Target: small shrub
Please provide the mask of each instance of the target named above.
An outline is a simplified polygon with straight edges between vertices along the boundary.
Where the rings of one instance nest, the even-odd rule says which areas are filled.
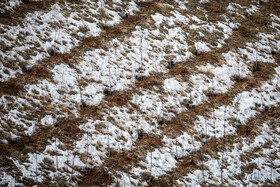
[[[253,72],[260,71],[261,70],[260,63],[261,62],[256,61],[254,62],[253,63]]]
[[[252,36],[252,32],[250,30],[243,26],[239,27],[239,31],[238,29],[240,35],[245,37],[249,37]]]
[[[144,75],[135,75],[135,79],[138,81],[143,81],[145,77]]]
[[[170,69],[174,67],[175,65],[174,61],[170,60],[171,61],[166,61],[164,62],[164,66],[168,69]]]
[[[103,92],[105,96],[109,96],[113,95],[116,91],[111,88],[105,88]]]
[[[50,46],[47,50],[47,52],[50,56],[54,56],[54,55],[58,54],[58,52],[55,48],[51,47]]]
[[[240,75],[236,74],[238,75],[235,75],[231,78],[236,82],[240,82],[244,81],[245,78]]]
[[[22,0],[22,2],[26,4],[30,3],[30,0]]]
[[[208,97],[214,97],[218,94],[216,94],[214,88],[209,88],[209,90],[207,90],[203,93]]]
[[[158,121],[159,126],[160,125],[163,125],[168,123],[168,120],[164,118],[160,118]]]

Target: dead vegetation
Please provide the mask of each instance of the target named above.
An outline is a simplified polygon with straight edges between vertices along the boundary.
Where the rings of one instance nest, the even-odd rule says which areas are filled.
[[[170,186],[177,184],[175,181],[183,176],[187,176],[187,174],[192,172],[197,169],[202,169],[205,167],[200,164],[206,158],[202,155],[209,155],[213,158],[218,158],[217,153],[222,152],[226,149],[233,149],[233,143],[240,142],[242,137],[246,137],[252,139],[258,134],[257,132],[258,126],[262,124],[269,119],[275,120],[280,114],[280,107],[274,107],[263,113],[260,113],[248,120],[247,124],[237,127],[237,133],[232,135],[227,135],[220,139],[212,139],[203,145],[200,149],[193,152],[188,156],[181,158],[177,166],[165,175],[151,181],[150,186],[160,186],[164,184]],[[255,165],[247,165],[241,168],[246,172],[250,173]],[[246,158],[249,160],[251,158]],[[239,176],[234,176],[237,177]]]
[[[156,75],[152,76],[147,76],[149,77],[143,76],[137,76],[136,79],[137,80],[136,85],[138,87],[142,87],[148,89],[152,89],[154,86],[160,88],[162,87],[162,80],[158,77],[162,77],[159,75],[154,76]]]
[[[131,100],[132,95],[132,91],[130,90],[125,90],[127,91],[123,90],[125,91],[114,92],[106,94],[105,93],[106,97],[105,100],[110,103],[114,105],[121,106],[123,106],[127,104],[129,100]]]
[[[193,133],[193,123],[197,118],[198,115],[205,115],[214,108],[224,105],[230,104],[233,98],[239,93],[246,90],[250,90],[261,85],[261,82],[268,80],[272,74],[275,74],[274,65],[258,63],[258,65],[254,64],[249,67],[252,71],[253,75],[242,79],[239,77],[233,77],[236,82],[232,89],[228,92],[224,94],[216,94],[213,90],[209,90],[205,93],[209,98],[208,102],[194,107],[186,103],[187,110],[177,115],[172,119],[168,121],[163,118],[159,122],[164,135],[175,138],[187,131]],[[110,151],[109,157],[107,158],[102,166],[87,169],[83,174],[82,181],[78,184],[81,186],[107,186],[113,183],[113,170],[128,172],[135,165],[139,166],[141,159],[145,158],[147,152],[164,146],[160,136],[146,133],[140,130],[138,133],[139,138],[133,145],[137,148],[130,151],[118,152]],[[145,12],[138,15],[125,18],[121,24],[111,27],[105,28],[99,37],[86,38],[81,42],[79,46],[71,50],[70,54],[55,54],[43,61],[50,60],[53,66],[57,63],[66,63],[72,65],[78,62],[74,59],[83,53],[89,48],[93,47],[98,48],[107,48],[106,44],[113,38],[121,38],[128,35],[135,29],[135,25],[142,25],[145,20],[146,13],[153,13],[161,8],[157,2],[139,2],[138,4],[142,10],[147,9]],[[6,162],[7,155],[14,151],[27,153],[36,150],[42,150],[46,144],[47,140],[53,137],[59,138],[62,142],[66,143],[70,140],[78,140],[80,135],[84,133],[78,127],[83,120],[78,118],[72,119],[63,119],[57,121],[54,128],[43,129],[32,136],[24,138],[19,141],[9,141],[9,148],[5,145],[0,144],[0,150],[4,150],[9,149],[8,154],[1,157],[1,161]],[[250,27],[246,27],[246,21],[238,30],[233,37],[228,40],[226,47],[214,52],[201,53],[194,51],[194,57],[188,62],[176,63],[168,68],[171,76],[180,76],[185,80],[197,71],[194,65],[204,65],[209,63],[218,66],[221,62],[219,52],[228,50],[229,47],[234,48],[242,47],[246,41],[250,41],[256,32]],[[168,185],[172,186],[176,184],[175,180],[197,169],[204,167],[199,164],[204,159],[203,154],[210,154],[215,155],[212,150],[220,150],[225,146],[222,140],[211,139],[208,143],[204,144],[201,150],[193,153],[189,156],[183,157],[174,169],[166,175],[156,179],[148,173],[142,175],[142,180],[148,181],[151,186],[164,186]],[[8,82],[0,83],[1,94],[16,95],[23,89],[25,83],[33,83],[41,78],[50,78],[51,74],[42,65],[25,71],[24,75]],[[104,91],[106,102],[110,103],[110,106],[126,106],[138,89],[133,90],[113,91],[108,89]],[[142,87],[148,89],[155,87],[162,88],[162,80],[157,77],[165,77],[161,74],[147,77],[137,77],[136,87]],[[91,118],[96,119],[100,118],[99,112],[105,105],[102,104],[98,106],[83,106],[79,109],[83,119]],[[255,124],[251,125],[253,120],[246,125],[237,126],[237,136],[251,136]],[[224,5],[216,6],[211,2],[204,4],[206,10],[213,13],[218,14],[224,13]],[[266,26],[269,21],[259,15],[250,18],[249,20],[261,26]],[[280,116],[278,110],[274,108],[255,118],[259,120],[268,116]],[[234,43],[239,36],[246,38],[241,43]],[[233,137],[225,137],[228,144]],[[278,63],[279,54],[275,54],[274,57]],[[85,47],[79,51],[80,46]],[[249,171],[248,167],[242,168]],[[49,133],[49,135],[45,137],[45,133]],[[223,3],[218,0],[214,2]],[[21,79],[26,81],[23,83]],[[39,145],[44,145],[38,148]]]
[[[97,167],[94,168],[86,171],[85,176],[79,184],[79,186],[85,186],[83,187],[92,186],[107,186],[113,183],[113,177],[109,174],[110,173],[103,168]]]

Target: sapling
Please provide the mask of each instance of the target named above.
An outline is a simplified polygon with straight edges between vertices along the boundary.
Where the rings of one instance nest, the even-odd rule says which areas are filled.
[[[222,151],[221,165],[220,169],[221,167],[221,185],[223,185],[223,166],[224,168],[223,163],[224,152]]]
[[[203,158],[201,158],[202,160],[200,162],[200,168],[202,169],[202,173],[203,179],[204,184],[206,184],[206,181],[204,167],[203,168],[204,164]],[[202,157],[201,153],[199,153],[200,157]]]
[[[207,131],[207,120],[204,112],[203,115],[205,126],[205,141],[207,144],[207,134],[208,136]],[[205,103],[206,100],[203,94],[202,95],[203,99],[203,103]]]
[[[272,185],[273,182],[273,162],[271,156],[269,157],[270,161],[270,179]]]
[[[180,55],[181,61],[183,61],[182,53],[183,49],[183,47],[181,46],[179,47],[180,51],[180,53],[179,51]]]
[[[215,124],[215,118],[214,120],[215,116],[215,109],[213,109],[213,118],[212,116],[213,120],[214,130],[214,136],[216,140],[216,130],[215,127],[216,129]]]
[[[226,123],[226,114],[227,110],[225,106],[224,113],[224,117],[223,130],[223,137],[225,137],[225,131],[226,127],[225,129]],[[225,138],[223,138],[223,142],[224,140],[223,144],[225,145]]]
[[[36,178],[35,179],[37,185],[38,183],[38,167],[37,154],[37,145],[35,148],[35,157],[36,171],[35,169],[36,174]]]
[[[107,132],[107,147],[110,148],[110,145],[109,142],[110,144],[109,139],[109,126],[107,120],[108,119],[105,120]]]
[[[253,70],[255,71],[259,71],[258,57],[258,44],[259,43],[255,42],[256,46],[255,58],[256,60],[255,61]]]
[[[238,67],[238,82],[242,81],[241,80],[240,73],[240,64],[239,59],[237,59]]]
[[[176,150],[176,157],[179,158],[178,155],[178,151],[177,147],[178,141],[176,140],[175,148]]]
[[[152,164],[153,158],[152,153],[151,151],[150,157],[151,161],[150,168],[150,173],[152,176]]]
[[[258,158],[258,169],[259,167],[258,172],[258,182],[260,180],[259,171],[260,170],[260,166],[259,157]]]
[[[83,102],[83,98],[81,85],[80,81],[81,83],[80,79],[80,75],[77,71],[78,80],[78,84],[80,99],[80,106],[83,107],[84,106]]]
[[[56,170],[59,175],[58,168],[59,170],[58,165],[58,155],[57,142],[57,137],[55,137],[55,145],[56,159]]]
[[[203,162],[204,161],[200,161],[201,153],[199,153],[196,149],[194,141],[194,137],[192,134],[192,142],[194,149],[194,150],[196,154],[197,159],[198,157],[199,166],[201,169],[204,182],[205,183],[206,182],[205,178],[204,167],[202,170]]]
[[[208,137],[207,130],[207,120],[205,114],[205,112],[203,115],[205,122],[204,121],[205,125],[205,141],[207,144],[207,135]]]
[[[153,60],[154,66],[157,73],[159,74],[159,71],[158,66],[156,61],[156,57],[154,57]]]
[[[88,164],[88,158],[89,150],[88,152],[89,147],[89,143],[88,138],[89,140],[89,134],[88,136],[89,133],[87,129],[86,135],[87,133],[86,144],[86,159],[87,157],[86,162],[86,170],[87,172]]]
[[[139,106],[138,99],[138,95],[135,95],[136,103],[137,108],[136,109],[136,132],[138,137],[138,132],[139,118],[139,111],[138,113]]]
[[[142,77],[143,69],[143,40],[144,38],[143,33],[140,29],[141,33],[140,40],[140,76],[141,82],[143,79],[143,75]]]
[[[263,113],[264,110],[263,97],[262,93],[260,97],[261,97],[261,110]]]
[[[109,68],[108,67],[109,71],[109,86],[110,92],[112,88],[111,77],[111,69]]]

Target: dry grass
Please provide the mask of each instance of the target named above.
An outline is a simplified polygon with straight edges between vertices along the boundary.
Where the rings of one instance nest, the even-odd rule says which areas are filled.
[[[60,135],[57,137],[61,137],[62,140],[62,141],[65,140],[67,141],[69,139],[74,140],[78,140],[79,138],[80,133],[81,135],[81,130],[79,129],[79,125],[82,121],[82,119],[76,118],[77,119],[62,118],[58,120],[57,121],[54,125],[56,128],[57,126],[56,132],[58,129],[58,131]],[[63,137],[62,135],[66,136],[68,138],[62,138]]]
[[[203,6],[205,9],[206,10],[209,12],[213,13],[217,13],[221,14],[226,12],[226,9],[224,8],[223,1],[219,0],[215,0],[213,3],[212,1],[210,2],[204,3]]]
[[[154,150],[155,148],[162,147],[163,145],[162,141],[160,136],[151,134],[148,134],[141,130],[138,133],[138,139],[135,143],[135,147],[141,147],[145,149],[146,150]]]
[[[150,76],[146,77],[144,76],[140,76],[136,77],[137,83],[136,81],[136,86],[141,87],[148,89],[152,89],[155,86],[159,88],[161,88],[163,83],[162,84],[162,80],[158,77],[160,77],[160,75],[155,75],[157,76]]]
[[[1,82],[0,85],[1,90],[0,91],[0,95],[16,95],[22,90],[25,85],[25,84],[24,80],[16,78],[13,78],[6,82]]]
[[[42,78],[47,79],[51,79],[52,75],[52,73],[44,66],[34,66],[33,68],[26,72],[26,73],[15,78],[13,78],[5,82],[1,82],[0,84],[1,92],[0,90],[0,95],[6,95],[4,94],[11,95],[18,95],[19,92],[23,90],[24,86],[29,83],[33,83],[37,81]]]
[[[251,29],[245,26],[240,26],[238,30],[239,35],[243,37],[247,37],[248,38],[253,37],[253,33],[252,33]]]
[[[189,108],[189,110],[177,115],[171,120],[166,122],[166,126],[162,127],[164,134],[174,138],[179,136],[184,131],[191,131],[197,116],[202,114],[206,114],[214,108],[225,104],[229,104],[236,94],[259,86],[261,82],[269,79],[273,72],[273,66],[261,65],[259,70],[254,72],[253,76],[237,82],[229,92],[224,94],[210,94],[209,102],[195,107]],[[138,149],[117,153],[111,150],[109,156],[102,166],[87,170],[80,185],[83,186],[108,186],[113,182],[113,178],[105,168],[110,168],[110,172],[114,170],[126,171],[130,170],[132,166],[139,164],[139,155],[145,155],[150,150],[164,146],[159,136],[144,133],[143,131],[139,131],[139,138],[134,145]],[[147,14],[156,11],[163,12],[167,10],[160,10],[160,3],[149,1],[147,2],[140,2],[139,6],[143,12],[138,15],[124,19],[122,24],[104,29],[102,33],[99,37],[93,37],[84,39],[79,46],[71,50],[70,54],[59,54],[44,60],[50,60],[53,66],[61,61],[70,65],[79,62],[74,58],[92,47],[101,48],[106,48],[107,43],[114,37],[121,38],[130,34],[135,29],[135,25],[141,25],[145,24]],[[78,119],[66,120],[68,119],[60,119],[57,123],[55,128],[48,129],[44,131],[36,133],[32,138],[23,139],[23,145],[16,142],[10,142],[11,148],[9,152],[15,150],[26,153],[40,144],[42,148],[46,145],[47,139],[55,136],[65,141],[69,139],[77,139],[80,133],[78,126],[81,121]],[[148,174],[143,174],[143,180],[149,180],[151,186],[159,186],[174,185],[174,181],[179,177],[198,168],[198,159],[202,160],[201,152],[208,154],[214,154],[209,150],[213,150],[217,147],[223,147],[222,140],[213,140],[203,145],[202,150],[198,150],[199,154],[193,154],[190,156],[182,158],[175,169],[170,172],[168,176],[165,176],[155,179]],[[179,63],[170,68],[170,76],[181,76],[187,78],[196,71],[193,65],[203,65],[209,63],[215,65],[220,62],[219,53],[199,53],[188,63]],[[251,27],[246,27],[246,21],[228,42],[228,46],[221,50],[227,50],[227,47],[237,48],[243,45],[253,37],[255,33]],[[136,91],[126,91],[119,92],[111,92],[106,95],[105,100],[113,105],[122,106],[126,105]],[[142,87],[150,89],[154,87],[162,87],[162,81],[155,75],[148,77],[143,77],[137,81],[136,86]],[[98,106],[85,106],[80,109],[83,118],[89,118],[99,116],[98,112],[102,107],[109,108],[103,103]],[[1,83],[0,87],[9,89],[8,94],[17,94],[22,89],[22,85],[17,86],[20,77],[12,82]],[[38,76],[42,78],[49,78],[50,74],[39,66],[31,71],[25,72],[27,77],[31,75],[34,79]],[[215,6],[213,2],[204,5],[205,9],[215,14],[220,14],[224,12],[224,5],[220,6]],[[248,22],[264,26],[267,24],[267,18],[256,15],[250,18]],[[248,136],[252,134],[251,127],[237,126],[237,136]],[[234,41],[241,36],[243,41],[235,44]],[[0,145],[0,151],[8,148]],[[0,155],[0,161],[6,161]],[[44,133],[49,133],[45,138]],[[222,3],[221,1],[213,1],[215,2]],[[40,141],[35,143],[35,139]],[[279,58],[276,54],[275,59]],[[141,154],[137,151],[141,150]],[[81,46],[84,46],[81,50]]]
[[[248,121],[246,125],[239,126],[237,130],[239,133],[227,135],[220,139],[213,139],[203,144],[201,148],[191,153],[191,155],[181,158],[177,164],[176,167],[166,174],[150,182],[150,186],[159,186],[163,185],[168,186],[173,186],[176,180],[183,176],[185,176],[190,173],[197,169],[201,169],[205,167],[202,166],[200,161],[205,160],[205,156],[207,154],[213,158],[219,159],[217,153],[225,150],[230,151],[227,149],[232,149],[234,148],[233,144],[241,141],[239,136],[244,136],[248,138],[252,139],[258,134],[255,129],[258,129],[258,125],[262,124],[269,119],[277,119],[280,115],[280,107],[275,107],[277,108],[272,108],[267,111],[263,113],[259,113]],[[241,168],[246,172],[250,173],[255,165],[245,165]],[[237,175],[233,177],[238,177]]]
[[[96,167],[92,169],[90,169],[87,171],[86,171],[85,175],[82,180],[83,181],[79,183],[79,186],[85,186],[83,187],[90,186],[109,186],[113,181],[113,177],[109,174],[110,173],[103,168],[101,167]]]
[[[107,94],[107,97],[106,95],[105,100],[114,105],[121,106],[123,106],[127,104],[130,99],[131,101],[132,94],[132,90],[123,90],[125,91],[112,92],[111,94]]]
[[[252,128],[246,125],[240,125],[236,127],[236,131],[239,136],[246,136],[250,134],[252,129],[250,129]]]
[[[97,114],[99,107],[100,109],[100,106],[90,105],[91,106],[86,106],[81,108],[80,111],[80,112],[82,115],[82,116],[86,117],[95,116],[99,115]]]
[[[119,152],[121,153],[114,154],[110,154],[110,156],[106,162],[103,164],[107,167],[114,168],[114,170],[117,170],[127,172],[136,164],[139,157],[136,153],[137,152]]]

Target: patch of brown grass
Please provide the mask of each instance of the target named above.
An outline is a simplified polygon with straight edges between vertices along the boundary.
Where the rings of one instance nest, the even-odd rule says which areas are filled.
[[[251,17],[252,22],[253,22],[260,25],[267,25],[269,22],[266,17],[267,16],[262,15],[264,14],[257,13],[255,14]]]
[[[139,157],[135,154],[130,152],[121,152],[116,154],[110,155],[109,159],[105,162],[105,164],[106,166],[111,168],[111,167],[115,169],[115,170],[124,171],[128,171],[133,167],[136,162],[138,158]]]
[[[145,76],[137,78],[138,81],[136,82],[136,86],[142,87],[148,89],[150,89],[155,86],[159,88],[163,87],[162,86],[162,80],[157,77],[152,76],[144,77]]]
[[[250,134],[251,130],[252,130],[250,126],[244,125],[240,125],[236,127],[236,131],[239,136],[248,136]]]
[[[219,59],[218,55],[212,52],[204,52],[200,54],[201,55],[195,56],[192,60],[192,61],[197,62],[206,62],[211,64],[215,64],[218,63]]]
[[[40,77],[41,78],[47,79],[48,78],[50,79],[52,75],[52,73],[46,68],[48,67],[38,66],[34,66],[30,72],[28,72],[28,75],[33,77],[38,78]]]
[[[122,106],[126,105],[131,98],[132,96],[132,90],[128,90],[124,91],[121,91],[113,92],[105,97],[105,100],[112,103],[113,104],[117,105],[118,106]]]
[[[192,71],[192,69],[190,67],[186,66],[183,65],[185,64],[175,64],[175,66],[170,69],[170,72],[171,74],[180,75],[185,78],[189,77]]]
[[[223,5],[223,2],[219,0],[214,0],[216,1],[212,2],[203,3],[203,6],[208,12],[217,13],[221,14],[225,12],[226,10]]]
[[[105,169],[101,167],[94,167],[96,168],[90,169],[88,170],[79,185],[82,186],[108,186],[113,183],[113,178],[109,173],[108,171],[105,171]]]
[[[271,11],[279,15],[280,13],[280,1],[278,0],[272,0],[274,1],[264,2],[263,3],[263,4],[266,9]]]
[[[276,63],[280,64],[280,53],[276,53],[278,54],[273,55],[274,59],[275,59]]]
[[[157,135],[152,134],[148,134],[141,130],[138,133],[138,139],[135,143],[135,146],[138,147],[143,147],[148,149],[153,148],[153,149],[158,147],[162,147],[163,145],[161,139],[161,137]]]
[[[82,107],[80,111],[82,115],[87,117],[92,116],[93,116],[97,115],[98,107],[99,106],[92,105],[88,106]]]
[[[277,65],[270,63],[257,62],[258,64],[258,66],[259,70],[257,71],[253,71],[253,75],[256,80],[256,81],[261,80],[268,80],[271,76],[272,75],[276,73],[275,70],[275,68]],[[251,63],[250,69],[254,70],[255,63]]]
[[[16,95],[22,90],[25,85],[25,84],[24,80],[14,78],[12,79],[8,80],[10,81],[0,83],[0,95]]]
[[[248,38],[253,36],[253,34],[249,27],[244,26],[240,26],[238,30],[239,35],[241,35],[243,37],[247,37]]]
[[[79,130],[79,125],[81,122],[83,120],[78,118],[74,119],[60,118],[55,124],[55,125],[59,130],[60,131],[59,134],[63,134],[64,135],[68,138],[72,139],[73,140],[78,140],[78,137],[81,132],[80,128]],[[61,137],[63,136],[59,136],[59,138]]]
[[[210,102],[214,104],[215,106],[215,103],[221,103],[225,105],[229,104],[231,101],[231,100],[228,96],[228,94],[217,94],[213,97],[209,98]]]
[[[168,136],[173,138],[177,137],[182,134],[183,131],[186,131],[186,126],[184,125],[185,117],[186,117],[184,113],[179,113],[181,114],[177,114],[176,117],[172,118],[171,120],[167,122],[166,126],[163,126],[163,134],[167,135]]]

